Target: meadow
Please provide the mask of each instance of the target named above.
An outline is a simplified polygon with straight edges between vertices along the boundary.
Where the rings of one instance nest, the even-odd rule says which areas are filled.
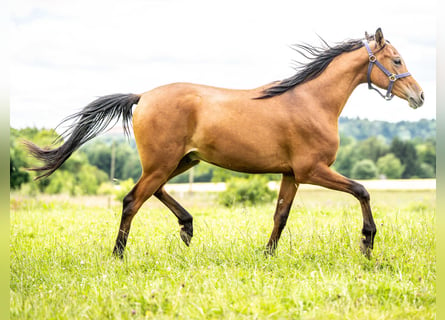
[[[217,205],[214,197],[196,194],[181,200],[194,217],[194,237],[189,248],[182,243],[176,218],[156,200],[149,200],[134,219],[124,260],[115,259],[111,254],[120,219],[121,204],[106,198],[90,197],[79,198],[41,196],[29,198],[12,194],[10,201],[10,319],[356,319],[435,319],[436,306],[435,207],[435,191],[371,191],[371,202],[378,231],[372,258],[368,260],[360,253],[359,244],[362,219],[358,203],[352,197],[331,191],[307,190],[298,193],[276,254],[272,257],[264,256],[264,248],[272,229],[274,204],[227,208]]]

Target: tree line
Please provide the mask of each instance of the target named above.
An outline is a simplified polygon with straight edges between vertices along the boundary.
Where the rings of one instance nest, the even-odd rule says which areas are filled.
[[[137,180],[142,172],[134,139],[128,139],[120,134],[109,134],[96,138],[74,153],[63,166],[47,179],[32,181],[37,174],[24,169],[40,164],[29,156],[21,143],[23,139],[29,140],[41,146],[51,146],[58,136],[55,130],[31,128],[18,129],[10,128],[10,187],[25,193],[34,194],[39,192],[52,193],[68,193],[73,195],[106,193],[113,189],[113,184],[124,182],[128,185]],[[354,179],[368,179],[385,178],[389,179],[434,178],[436,174],[436,155],[435,120],[423,120],[416,122],[405,122],[393,123],[355,119],[340,118],[339,126],[341,141],[336,161],[333,166],[336,171]],[[192,175],[195,182],[218,182],[225,181],[233,177],[247,177],[248,175],[229,171],[206,163],[202,163],[193,169]],[[173,179],[172,182],[180,183],[190,181],[190,171]],[[280,179],[280,175],[265,175],[270,180]]]

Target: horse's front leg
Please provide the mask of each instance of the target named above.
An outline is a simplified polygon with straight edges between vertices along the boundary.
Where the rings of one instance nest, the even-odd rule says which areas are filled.
[[[360,184],[337,173],[324,164],[316,166],[309,177],[305,182],[306,183],[318,185],[331,189],[346,192],[351,194],[360,201],[363,218],[363,224],[362,233],[364,237],[361,241],[361,250],[368,258],[371,256],[371,252],[373,248],[374,240],[377,230],[374,222],[370,204],[370,196],[366,189]]]
[[[295,182],[295,179],[293,175],[283,175],[282,179],[275,212],[274,217],[274,225],[273,230],[267,245],[266,253],[272,255],[275,251],[276,248],[283,229],[285,227],[292,204],[294,198],[297,190],[298,186]]]

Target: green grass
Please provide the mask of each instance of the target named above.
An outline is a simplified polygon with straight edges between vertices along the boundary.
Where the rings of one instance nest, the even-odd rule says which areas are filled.
[[[362,220],[358,205],[353,198],[331,191],[302,191],[298,195],[280,242],[276,257],[267,257],[262,253],[272,228],[273,204],[254,207],[229,209],[215,206],[214,202],[196,198],[184,200],[194,217],[195,235],[188,249],[180,240],[178,222],[167,209],[152,201],[143,207],[133,222],[125,259],[121,261],[111,256],[120,217],[120,205],[97,203],[90,199],[87,205],[84,199],[30,199],[11,196],[10,261],[10,319],[312,319],[434,319],[436,308],[435,287],[436,271],[435,248],[435,192],[371,192],[375,219],[378,227],[373,257],[370,261],[360,254],[359,243]]]

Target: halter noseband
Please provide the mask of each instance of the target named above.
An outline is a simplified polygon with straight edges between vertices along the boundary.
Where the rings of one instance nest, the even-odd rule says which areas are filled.
[[[367,73],[368,89],[372,89],[378,92],[384,99],[388,101],[393,98],[394,94],[391,93],[395,81],[401,78],[411,76],[410,72],[406,72],[401,74],[394,74],[388,71],[377,59],[370,48],[367,40],[362,40],[368,52],[369,58],[368,72]],[[371,73],[374,63],[389,79],[389,83],[386,95],[384,95],[376,88],[372,85],[371,80]]]

